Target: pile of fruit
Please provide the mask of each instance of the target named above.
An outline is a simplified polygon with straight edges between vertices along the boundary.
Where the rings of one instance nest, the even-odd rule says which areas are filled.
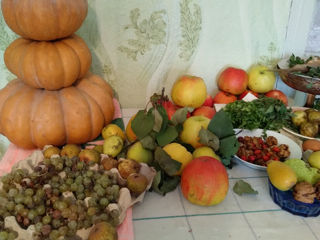
[[[319,111],[315,109],[309,108],[310,109],[297,110],[293,112],[293,115],[291,119],[292,121],[294,130],[302,135],[313,138],[318,136],[319,135],[320,113]]]
[[[116,239],[116,228],[123,219],[122,215],[128,206],[119,205],[119,198],[129,197],[130,204],[150,186],[154,173],[151,169],[133,160],[127,159],[116,160],[106,155],[98,153],[100,146],[93,149],[81,149],[78,145],[68,144],[61,149],[51,146],[46,147],[41,154],[41,160],[37,159],[31,167],[25,159],[18,163],[11,172],[1,177],[0,189],[0,213],[0,236],[8,236],[0,239],[13,239],[18,236],[14,231],[9,232],[10,228],[19,233],[20,237],[27,239],[61,239],[73,239],[77,234],[84,239],[90,238],[89,231],[97,233],[97,227],[91,229],[94,224],[101,223],[108,226],[108,233],[115,235],[108,239]]]
[[[228,67],[221,72],[217,79],[217,85],[220,91],[213,97],[213,102],[217,104],[226,104],[234,102],[237,100],[241,100],[246,98],[247,94],[250,93],[254,97],[263,97],[261,96],[269,97],[281,100],[285,105],[288,105],[288,98],[283,92],[279,90],[273,89],[276,79],[274,72],[273,72],[265,66],[261,65],[253,65],[247,72],[242,69],[232,67]]]
[[[292,191],[292,195],[295,200],[305,203],[319,203],[320,197],[320,191],[319,187],[320,183],[320,142],[316,140],[306,140],[303,144],[303,149],[306,153],[304,160],[300,159],[288,159],[283,162],[272,161],[268,163],[267,170],[270,181],[274,187],[281,191]]]

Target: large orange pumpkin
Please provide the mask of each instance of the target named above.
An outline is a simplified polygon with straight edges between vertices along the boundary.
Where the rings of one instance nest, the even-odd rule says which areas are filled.
[[[78,30],[86,17],[88,9],[88,4],[87,0],[17,0],[2,0],[1,5],[2,9],[2,13],[7,24],[15,33],[25,38],[44,41],[53,40],[66,37]]]
[[[37,147],[41,148],[48,144],[60,146],[66,143],[72,143],[79,144],[87,142],[96,138],[101,132],[102,128],[112,120],[114,113],[113,96],[111,87],[103,79],[96,75],[88,74],[86,77],[76,82],[74,86],[55,91],[50,91],[32,88],[21,81],[17,79],[12,81],[4,88],[0,92],[0,132],[16,145],[23,148],[33,148]]]
[[[8,69],[20,79],[30,86],[37,88],[44,88],[48,90],[56,90],[61,88],[70,86],[78,79],[84,76],[89,70],[91,63],[91,53],[85,42],[80,37],[73,35],[74,36],[56,41],[34,41],[22,38],[18,38],[9,45],[4,54],[4,60]]]

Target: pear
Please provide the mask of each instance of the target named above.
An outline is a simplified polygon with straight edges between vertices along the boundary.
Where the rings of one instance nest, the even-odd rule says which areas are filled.
[[[132,173],[134,174],[130,174],[127,179],[127,187],[131,192],[134,196],[138,196],[146,190],[148,184],[148,180],[147,177],[142,174],[138,173]]]
[[[88,164],[89,163],[99,163],[100,161],[100,153],[93,149],[82,149],[79,154],[79,158],[81,162],[82,161]]]
[[[43,151],[43,154],[45,158],[51,158],[52,155],[59,155],[60,153],[60,149],[57,147],[51,146],[49,147]]]
[[[70,158],[78,156],[81,150],[81,149],[78,145],[74,144],[66,144],[62,149],[60,153],[61,156],[68,156],[66,157]]]
[[[95,225],[91,230],[89,234],[88,240],[118,240],[117,229],[107,222],[101,222],[96,224]]]
[[[138,173],[140,171],[140,167],[141,167],[139,163],[133,160],[129,159],[123,159],[123,160],[119,162],[118,167],[119,174],[120,174],[122,178],[127,179],[130,174],[134,173]]]
[[[93,149],[101,154],[103,153],[103,145],[96,145]]]
[[[138,162],[142,162],[144,163],[151,164],[151,163],[153,159],[153,154],[151,150],[145,149],[140,141],[137,142],[130,146],[127,152],[127,158],[134,160]]]
[[[103,158],[101,161],[101,165],[103,166],[104,170],[109,170],[113,168],[117,168],[118,162],[116,159],[109,157],[107,158]]]

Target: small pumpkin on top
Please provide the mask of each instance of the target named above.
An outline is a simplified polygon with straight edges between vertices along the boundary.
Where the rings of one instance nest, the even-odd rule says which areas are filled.
[[[63,38],[71,35],[79,29],[87,15],[88,9],[88,4],[87,0],[18,0],[20,1],[12,0],[2,0],[1,3],[2,13],[5,21],[10,28],[16,33],[24,38],[43,41],[48,41]]]

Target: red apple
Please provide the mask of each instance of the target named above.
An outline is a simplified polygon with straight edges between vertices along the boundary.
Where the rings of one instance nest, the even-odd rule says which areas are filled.
[[[211,95],[207,95],[207,97],[205,101],[202,106],[214,107],[213,106],[213,99]]]
[[[182,173],[181,180],[181,189],[184,197],[192,203],[198,205],[207,206],[214,205],[218,204],[224,200],[227,194],[229,186],[228,175],[226,169],[220,161],[214,158],[205,156],[193,159],[184,169]]]
[[[234,95],[226,92],[220,91],[214,96],[213,100],[214,104],[218,103],[223,104],[227,104],[233,102],[235,102],[237,99],[238,98]]]
[[[282,91],[274,89],[275,90],[272,90],[266,93],[265,94],[266,97],[269,97],[281,100],[287,107],[288,103],[288,99],[287,97]]]
[[[249,89],[246,90],[241,94],[238,96],[238,99],[241,100],[242,99],[249,93],[257,97],[259,97],[259,94],[251,90],[247,90]]]
[[[177,106],[176,106],[170,101],[166,101],[162,102],[162,105],[165,109],[168,116],[168,118],[170,121],[173,115],[176,111],[178,109]]]
[[[246,90],[248,83],[248,77],[247,72],[241,69],[230,67],[228,67],[219,75],[218,80],[218,86],[220,90],[236,95],[238,95],[242,93]]]
[[[202,106],[198,108],[193,111],[192,115],[195,116],[200,116],[198,115],[204,116],[210,119],[212,119],[216,112],[214,108],[212,107],[206,106]]]

